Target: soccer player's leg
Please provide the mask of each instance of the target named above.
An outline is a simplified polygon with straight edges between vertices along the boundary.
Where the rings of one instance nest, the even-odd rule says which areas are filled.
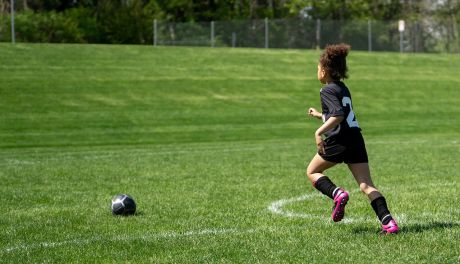
[[[334,200],[334,205],[332,211],[332,218],[335,223],[342,220],[344,216],[345,212],[345,207],[348,201],[349,196],[347,192],[341,188],[339,188],[326,176],[322,173],[327,169],[332,167],[338,163],[325,160],[319,155],[317,153],[310,163],[307,169],[307,175],[311,182],[314,187],[327,196]]]
[[[345,212],[345,207],[349,199],[349,194],[343,189],[341,188],[340,187],[334,197],[334,204],[332,210],[332,214],[331,216],[334,222],[338,222],[342,220],[344,218]]]
[[[338,163],[328,161],[324,159],[318,154],[316,154],[310,162],[307,168],[306,174],[310,181],[312,182],[313,186],[315,186],[315,183],[321,178],[326,176],[322,173],[332,167],[336,165]],[[328,193],[324,193],[324,194],[329,196]]]
[[[371,201],[371,205],[373,209],[381,223],[382,227],[382,232],[387,234],[392,233],[396,233],[400,230],[395,220],[392,216],[389,210],[385,199],[381,193],[376,189],[372,181],[369,168],[368,163],[355,163],[353,164],[348,164],[348,166],[359,186],[361,191],[368,196],[369,200]]]

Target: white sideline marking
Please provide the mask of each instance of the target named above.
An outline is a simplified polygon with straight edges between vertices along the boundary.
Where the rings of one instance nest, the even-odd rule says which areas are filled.
[[[283,199],[273,202],[268,206],[268,210],[276,214],[282,215],[286,217],[293,218],[319,219],[325,222],[330,222],[330,217],[323,215],[312,214],[304,213],[300,213],[284,210],[283,207],[288,204],[309,200],[314,197],[318,197],[323,196],[319,193],[312,193],[289,199]],[[341,222],[346,224],[356,222],[375,222],[375,219],[367,218],[363,217],[359,218],[345,217]]]
[[[0,252],[9,253],[22,250],[27,251],[37,249],[54,248],[66,245],[76,245],[81,246],[100,241],[125,241],[142,240],[147,241],[155,239],[170,238],[216,235],[235,235],[256,233],[262,230],[271,231],[277,231],[280,229],[269,227],[265,228],[252,228],[248,229],[226,228],[219,229],[215,228],[198,230],[194,230],[183,232],[172,231],[159,233],[154,233],[137,236],[121,235],[108,238],[100,236],[84,239],[74,239],[55,242],[42,242],[29,244],[25,243],[3,248]],[[310,218],[320,219],[327,223],[331,221],[330,217],[322,216],[312,214],[298,213],[285,211],[281,208],[288,204],[308,200],[312,198],[320,196],[322,195],[318,193],[312,193],[289,199],[282,199],[271,203],[268,209],[274,213],[289,217]],[[347,217],[340,222],[346,224],[357,222],[378,222],[377,219],[367,217],[353,218]],[[397,214],[395,216],[400,224],[402,223],[406,224],[410,223],[415,224],[419,224],[422,222],[415,219],[411,219],[405,214]],[[420,216],[427,217],[440,216],[447,217],[451,214],[443,213],[438,213],[434,214],[429,212],[423,212]],[[451,224],[460,225],[460,221],[453,221],[447,220],[446,224]]]
[[[175,238],[196,236],[219,235],[231,234],[232,235],[255,233],[259,229],[247,229],[243,230],[235,228],[221,229],[207,229],[187,231],[182,233],[173,231],[158,233],[148,234],[140,236],[117,236],[110,238],[105,238],[101,236],[85,239],[76,239],[68,240],[57,242],[44,242],[28,244],[21,244],[5,248],[2,251],[6,253],[9,253],[20,250],[24,250],[27,251],[40,248],[54,248],[69,244],[74,245],[84,245],[99,241],[121,241],[144,240],[149,241],[147,240],[166,238]]]

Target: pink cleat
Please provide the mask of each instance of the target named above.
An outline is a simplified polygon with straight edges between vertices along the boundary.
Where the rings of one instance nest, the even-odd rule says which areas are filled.
[[[394,234],[398,233],[399,229],[397,224],[395,220],[393,218],[388,224],[384,225],[382,223],[382,233],[387,234]]]
[[[334,204],[332,212],[332,219],[334,222],[338,222],[342,220],[344,216],[345,212],[345,207],[349,199],[349,193],[342,189],[339,189],[337,194],[335,195],[334,200]]]

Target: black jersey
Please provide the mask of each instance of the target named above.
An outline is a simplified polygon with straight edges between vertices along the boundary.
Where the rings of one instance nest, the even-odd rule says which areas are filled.
[[[322,108],[322,116],[323,122],[326,122],[330,117],[335,116],[343,116],[344,120],[335,128],[325,133],[326,138],[327,138],[352,131],[359,131],[361,130],[359,126],[355,115],[353,111],[352,104],[351,95],[349,90],[343,82],[337,81],[328,84],[321,89],[320,93]]]

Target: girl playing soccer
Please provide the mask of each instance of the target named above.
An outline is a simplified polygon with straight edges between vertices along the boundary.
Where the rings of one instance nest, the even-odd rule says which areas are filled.
[[[341,80],[347,78],[347,71],[346,60],[350,47],[345,44],[328,45],[320,56],[317,75],[319,81],[325,85],[320,91],[322,113],[313,108],[309,108],[308,115],[323,120],[323,124],[315,131],[315,138],[318,151],[309,164],[306,173],[315,188],[332,199],[334,203],[332,214],[333,221],[337,222],[343,219],[345,212],[345,207],[349,198],[348,192],[336,186],[328,177],[324,175],[324,171],[339,163],[346,163],[358,184],[362,192],[366,194],[371,202],[372,207],[381,223],[383,233],[397,233],[399,229],[395,220],[388,209],[385,198],[375,187],[371,179],[367,154],[363,137],[355,115],[353,111],[351,95],[349,90]]]

